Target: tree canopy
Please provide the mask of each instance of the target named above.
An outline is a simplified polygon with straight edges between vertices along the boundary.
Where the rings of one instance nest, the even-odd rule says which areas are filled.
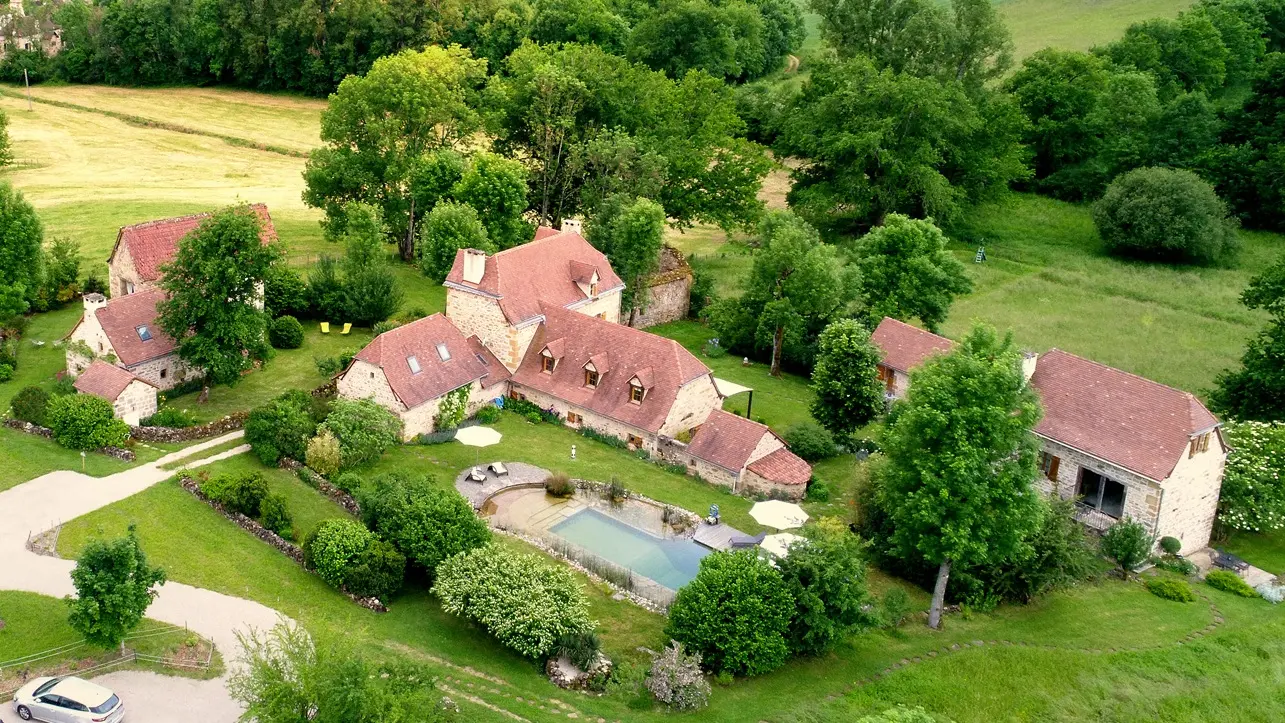
[[[1270,315],[1268,325],[1249,341],[1241,359],[1239,368],[1226,370],[1217,376],[1210,398],[1211,407],[1218,413],[1238,419],[1268,422],[1285,419],[1285,256],[1250,281],[1239,299],[1246,308],[1266,311]]]
[[[1036,473],[1038,445],[1031,431],[1042,415],[1039,399],[1024,379],[1019,354],[1010,335],[1000,338],[993,329],[978,324],[950,354],[935,356],[912,373],[908,396],[894,405],[883,446],[888,459],[883,485],[894,529],[892,542],[907,556],[939,567],[929,624],[938,627],[951,567],[1001,562],[1018,552],[1027,536],[1040,524],[1041,506],[1032,483]]]
[[[173,260],[163,266],[160,286],[169,297],[157,304],[157,323],[166,334],[178,341],[178,354],[185,362],[203,371],[211,382],[231,385],[239,381],[241,374],[272,355],[267,336],[268,318],[258,305],[262,302],[259,285],[283,255],[278,245],[262,243],[260,217],[251,209],[243,204],[216,212],[180,241]]]
[[[818,339],[818,351],[811,379],[811,388],[814,396],[810,409],[813,418],[837,437],[845,438],[884,410],[884,387],[878,379],[877,364],[882,360],[882,353],[872,341],[870,332],[854,319],[840,319],[826,326]]]
[[[35,295],[40,284],[43,237],[43,227],[32,205],[7,181],[0,184],[0,321],[5,321],[14,316],[26,312],[30,301]]]
[[[635,313],[645,302],[645,279],[659,269],[665,226],[665,212],[660,205],[649,199],[615,195],[606,200],[591,221],[587,230],[589,241],[607,256],[613,269],[625,282],[625,290],[622,295],[622,303],[629,312],[628,322],[632,325]]]
[[[111,648],[121,644],[127,634],[138,625],[157,593],[153,588],[164,583],[166,578],[163,570],[148,565],[146,556],[140,546],[133,525],[126,536],[113,540],[91,539],[78,558],[70,577],[78,595],[67,598],[70,625],[90,643],[105,648]]]
[[[1138,168],[1123,174],[1112,181],[1105,194],[1093,207],[1093,219],[1108,250],[1117,254],[1166,261],[1206,263],[1228,259],[1236,253],[1238,246],[1235,221],[1228,218],[1225,204],[1217,197],[1212,186],[1190,171],[1165,168]]]
[[[859,272],[859,287],[861,295],[873,323],[886,316],[906,321],[917,317],[931,331],[936,332],[946,316],[955,297],[969,293],[973,287],[961,264],[946,248],[947,238],[931,220],[915,220],[899,214],[890,214],[884,223],[859,239],[852,248],[853,263]]]

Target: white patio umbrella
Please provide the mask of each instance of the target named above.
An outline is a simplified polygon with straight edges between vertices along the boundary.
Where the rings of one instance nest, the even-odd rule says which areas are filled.
[[[760,524],[780,530],[791,529],[800,527],[809,519],[809,515],[797,504],[776,500],[770,500],[754,504],[750,511],[750,515]]]
[[[790,545],[807,540],[803,537],[792,533],[777,533],[766,536],[760,544],[761,548],[776,557],[781,558],[788,556]]]
[[[454,440],[465,445],[480,448],[475,455],[475,466],[476,466],[481,447],[491,446],[500,442],[502,438],[502,434],[492,428],[481,426],[473,426],[460,429],[456,432]]]

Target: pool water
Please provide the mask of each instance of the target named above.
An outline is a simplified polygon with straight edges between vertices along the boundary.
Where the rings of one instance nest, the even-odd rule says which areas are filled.
[[[609,561],[618,564],[671,590],[677,590],[694,578],[699,570],[700,561],[712,551],[688,539],[663,539],[615,519],[593,508],[585,508],[549,529],[552,533]]]

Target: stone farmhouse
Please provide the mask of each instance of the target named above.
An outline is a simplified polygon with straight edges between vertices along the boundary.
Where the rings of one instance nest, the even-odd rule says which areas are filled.
[[[74,386],[79,393],[96,395],[112,403],[116,416],[130,425],[137,426],[140,420],[157,413],[157,386],[119,367],[100,360],[96,360],[76,378]]]
[[[621,302],[624,285],[604,255],[590,245],[571,222],[559,230],[540,228],[532,242],[491,255],[471,249],[460,250],[446,282],[446,311],[381,334],[360,352],[338,379],[337,390],[342,398],[371,398],[402,417],[406,439],[433,431],[443,398],[465,387],[468,413],[501,398],[526,400],[560,416],[569,427],[590,429],[624,440],[628,446],[686,464],[690,471],[732,488],[802,497],[812,469],[761,425],[741,429],[741,436],[756,440],[750,448],[716,458],[718,443],[710,440],[697,449],[714,461],[697,458],[679,438],[698,439],[706,420],[733,416],[721,413],[722,395],[709,368],[677,342],[622,324]],[[707,434],[705,440],[723,439],[723,435]]]
[[[695,431],[686,450],[692,470],[703,478],[731,488],[733,492],[770,495],[775,491],[785,491],[785,496],[795,500],[801,497],[811,477],[811,466],[788,449],[784,441],[763,424],[717,409]]]
[[[872,340],[883,353],[883,359],[877,366],[879,381],[884,384],[886,398],[902,398],[909,388],[909,374],[911,369],[919,365],[932,354],[949,352],[955,344],[951,340],[929,333],[890,317],[884,317],[872,335]]]
[[[101,294],[87,294],[83,297],[84,313],[67,337],[67,370],[72,377],[77,377],[99,362],[113,365],[158,390],[170,389],[200,373],[179,359],[176,342],[156,325],[157,303],[166,297],[157,284],[161,278],[160,268],[174,257],[180,240],[212,214],[206,213],[137,224],[121,228],[108,261],[110,299]],[[263,223],[262,239],[265,244],[276,241],[276,233],[266,206],[257,204],[251,207]],[[256,306],[262,307],[262,284]],[[154,413],[156,405],[153,399],[149,414]]]
[[[1023,363],[1025,375],[1042,400],[1045,415],[1034,430],[1042,445],[1040,474],[1035,484],[1044,492],[1079,501],[1082,522],[1094,529],[1104,530],[1125,517],[1140,521],[1157,537],[1170,536],[1181,540],[1184,555],[1209,545],[1228,449],[1217,420],[1194,395],[1054,348],[1041,355],[1028,354]],[[953,347],[953,342],[911,326],[885,318],[873,339],[885,353],[885,364],[909,371],[932,355]],[[905,386],[896,386],[896,397],[904,396]]]

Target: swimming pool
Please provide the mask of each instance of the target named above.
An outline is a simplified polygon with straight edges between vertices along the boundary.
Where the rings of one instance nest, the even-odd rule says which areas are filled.
[[[688,539],[662,539],[613,518],[593,508],[587,508],[577,512],[550,528],[550,532],[609,561],[622,566],[671,590],[677,590],[694,578],[699,570],[700,560],[712,551]]]

